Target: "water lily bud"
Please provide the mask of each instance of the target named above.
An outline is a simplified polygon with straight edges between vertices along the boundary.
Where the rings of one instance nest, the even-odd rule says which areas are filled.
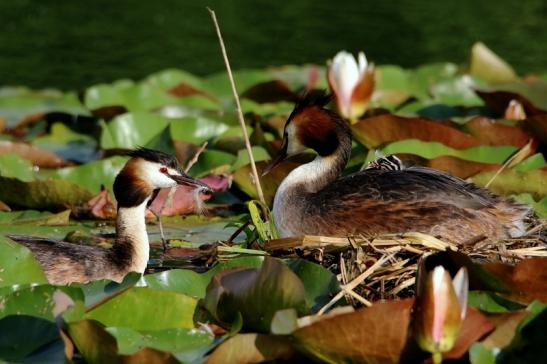
[[[364,53],[360,52],[358,55],[358,60],[351,54],[345,51],[340,51],[328,64],[327,76],[330,88],[334,95],[340,114],[346,118],[354,121],[364,113],[368,105],[374,89],[374,65],[368,63]]]
[[[414,326],[416,339],[422,349],[437,355],[452,349],[458,336],[467,308],[468,276],[465,268],[460,269],[453,280],[448,272],[441,266],[437,266],[425,276],[425,280],[418,282],[418,291],[415,309]],[[418,279],[422,280],[424,274],[420,274]]]

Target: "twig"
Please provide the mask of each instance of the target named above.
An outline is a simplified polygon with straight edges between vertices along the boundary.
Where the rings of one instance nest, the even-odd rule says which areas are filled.
[[[328,309],[344,296],[348,291],[352,291],[360,284],[387,260],[391,259],[392,255],[384,256],[376,262],[370,267],[356,278],[351,281],[350,283],[343,286],[340,292],[324,306],[318,311],[317,315],[321,315]]]
[[[509,167],[509,168],[513,166],[517,163],[521,161],[530,154],[532,142],[534,140],[530,139],[529,142],[518,151],[509,158],[496,172],[484,187],[488,188],[491,184],[499,175],[502,171]]]
[[[192,167],[198,160],[200,155],[204,152],[208,145],[208,143],[206,140],[202,145],[196,152],[192,158],[193,159],[189,160],[184,171],[187,174]]]
[[[166,207],[172,207],[173,203],[174,194],[176,193],[177,186],[175,186],[170,188],[168,194],[157,213],[150,209],[157,219],[158,224],[162,243],[163,252],[166,252],[168,248],[168,244],[164,234],[163,225],[161,220],[161,216],[163,211]],[[187,173],[191,168],[198,160],[202,152],[207,148],[208,142],[206,141],[196,152],[190,161],[188,162],[184,172]]]
[[[237,112],[240,124],[242,129],[249,158],[257,192],[260,201],[265,204],[265,200],[256,166],[252,152],[252,150],[244,119],[239,99],[229,61],[219,26],[215,13],[211,8],[207,7],[213,21],[219,41],[223,57],[227,70],[233,94],[235,99]]]

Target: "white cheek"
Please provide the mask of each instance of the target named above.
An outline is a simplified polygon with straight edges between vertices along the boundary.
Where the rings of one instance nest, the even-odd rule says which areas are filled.
[[[156,188],[167,188],[176,186],[177,184],[175,181],[166,175],[160,172],[161,165],[156,163],[147,163],[143,169],[142,173],[142,177]]]
[[[308,148],[305,147],[299,143],[295,135],[295,129],[293,125],[292,124],[288,126],[286,130],[287,134],[287,143],[288,141],[287,149],[287,155],[290,156],[295,155],[301,153]]]
[[[158,173],[153,176],[150,180],[157,188],[167,188],[176,186],[177,184],[174,180],[163,174]]]

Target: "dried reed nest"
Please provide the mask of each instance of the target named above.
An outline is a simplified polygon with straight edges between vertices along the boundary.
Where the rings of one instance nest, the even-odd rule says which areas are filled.
[[[547,228],[547,220],[542,220],[523,237],[510,239],[491,244],[483,243],[479,239],[461,246],[445,242],[427,234],[419,233],[390,234],[369,238],[364,237],[340,238],[317,236],[309,236],[271,240],[265,244],[265,250],[274,255],[285,257],[302,257],[321,264],[336,274],[342,289],[319,313],[323,313],[343,297],[354,306],[370,306],[375,300],[406,297],[414,295],[415,276],[419,259],[423,256],[438,251],[452,250],[464,253],[476,261],[489,262],[501,262],[514,264],[523,259],[534,257],[547,257],[547,238],[539,233]]]

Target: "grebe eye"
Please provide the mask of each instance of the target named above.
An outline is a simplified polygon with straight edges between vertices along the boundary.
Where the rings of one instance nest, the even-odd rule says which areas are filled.
[[[160,172],[161,173],[166,174],[168,171],[167,167],[162,166],[162,168],[161,166],[159,170]]]

